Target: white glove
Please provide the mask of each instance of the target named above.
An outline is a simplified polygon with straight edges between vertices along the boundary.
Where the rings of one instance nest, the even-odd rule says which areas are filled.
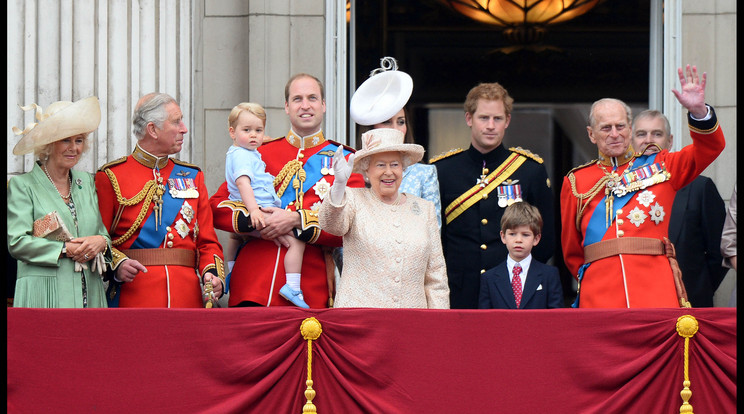
[[[99,252],[90,262],[90,266],[91,272],[98,272],[101,276],[105,270],[106,263],[102,252]],[[79,272],[83,270],[83,269],[88,270],[88,264],[86,263],[74,262],[75,266],[74,265],[75,272]]]
[[[105,259],[102,252],[98,252],[91,262],[91,271],[94,272],[98,272],[100,276],[101,276],[106,269],[106,266]]]
[[[330,199],[333,204],[340,205],[343,201],[346,185],[352,172],[355,154],[353,153],[349,155],[348,161],[344,158],[343,151],[343,147],[339,146],[334,155],[333,159],[334,181],[329,194]]]

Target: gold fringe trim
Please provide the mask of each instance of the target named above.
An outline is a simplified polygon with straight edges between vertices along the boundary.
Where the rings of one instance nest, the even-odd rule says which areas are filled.
[[[440,160],[459,153],[465,151],[465,149],[459,148],[455,149],[452,149],[446,152],[440,154],[431,158],[430,157],[429,164],[431,164]]]
[[[692,393],[690,389],[689,370],[689,339],[696,334],[700,328],[696,318],[690,315],[683,315],[677,319],[676,328],[678,334],[685,338],[684,347],[684,374],[683,389],[680,393],[683,403],[679,410],[680,414],[693,414],[693,406],[688,402],[691,397]]]
[[[538,155],[528,150],[523,148],[520,146],[516,147],[510,147],[509,150],[513,152],[516,152],[520,154],[530,158],[541,164],[545,161]]]
[[[316,395],[315,391],[312,387],[313,383],[312,378],[312,341],[318,339],[323,331],[320,323],[315,317],[305,318],[301,324],[300,331],[303,337],[307,342],[308,349],[307,350],[307,380],[306,382],[307,388],[304,393],[307,401],[303,407],[303,413],[317,413],[316,407],[312,402]]]

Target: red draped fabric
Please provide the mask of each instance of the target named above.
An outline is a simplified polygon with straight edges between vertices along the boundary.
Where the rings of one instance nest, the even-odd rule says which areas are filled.
[[[307,344],[299,332],[303,319],[314,316],[322,326],[322,334],[312,345],[313,354],[311,372],[316,397],[312,401],[319,413],[679,413],[684,377],[684,339],[676,331],[677,317],[689,314],[696,318],[700,329],[689,341],[690,402],[696,414],[736,413],[736,317],[734,308],[682,309],[439,310],[344,309],[310,310],[283,308],[180,309],[8,309],[7,406],[9,413],[299,413],[306,402]]]

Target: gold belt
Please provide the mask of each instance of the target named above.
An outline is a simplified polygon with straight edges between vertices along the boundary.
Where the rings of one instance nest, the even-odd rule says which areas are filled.
[[[153,249],[130,249],[121,251],[129,258],[136,260],[146,266],[174,265],[196,268],[196,256],[193,250],[174,248],[169,249],[161,248],[155,248]]]

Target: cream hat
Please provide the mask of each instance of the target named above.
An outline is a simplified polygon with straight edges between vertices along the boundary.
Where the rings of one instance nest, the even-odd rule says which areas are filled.
[[[352,96],[350,103],[350,115],[353,121],[361,125],[367,126],[377,124],[390,119],[405,106],[412,93],[413,83],[412,79],[407,73],[397,70],[397,63],[393,57],[386,57],[381,59],[381,68],[375,69],[367,80],[362,83]]]
[[[35,117],[38,123],[31,123],[22,131],[13,126],[13,132],[17,135],[27,134],[14,146],[13,155],[23,155],[31,152],[36,148],[70,137],[82,134],[86,134],[96,130],[100,123],[101,114],[99,101],[95,95],[75,102],[65,101],[58,101],[51,104],[44,111],[40,106],[33,104],[20,108],[25,111],[35,109],[36,113]]]
[[[403,156],[403,169],[422,160],[424,149],[421,145],[404,143],[404,134],[399,130],[391,128],[379,128],[368,131],[362,135],[363,148],[355,153],[354,157],[353,172],[361,173],[361,160],[366,157],[376,154],[386,152],[400,152]]]

